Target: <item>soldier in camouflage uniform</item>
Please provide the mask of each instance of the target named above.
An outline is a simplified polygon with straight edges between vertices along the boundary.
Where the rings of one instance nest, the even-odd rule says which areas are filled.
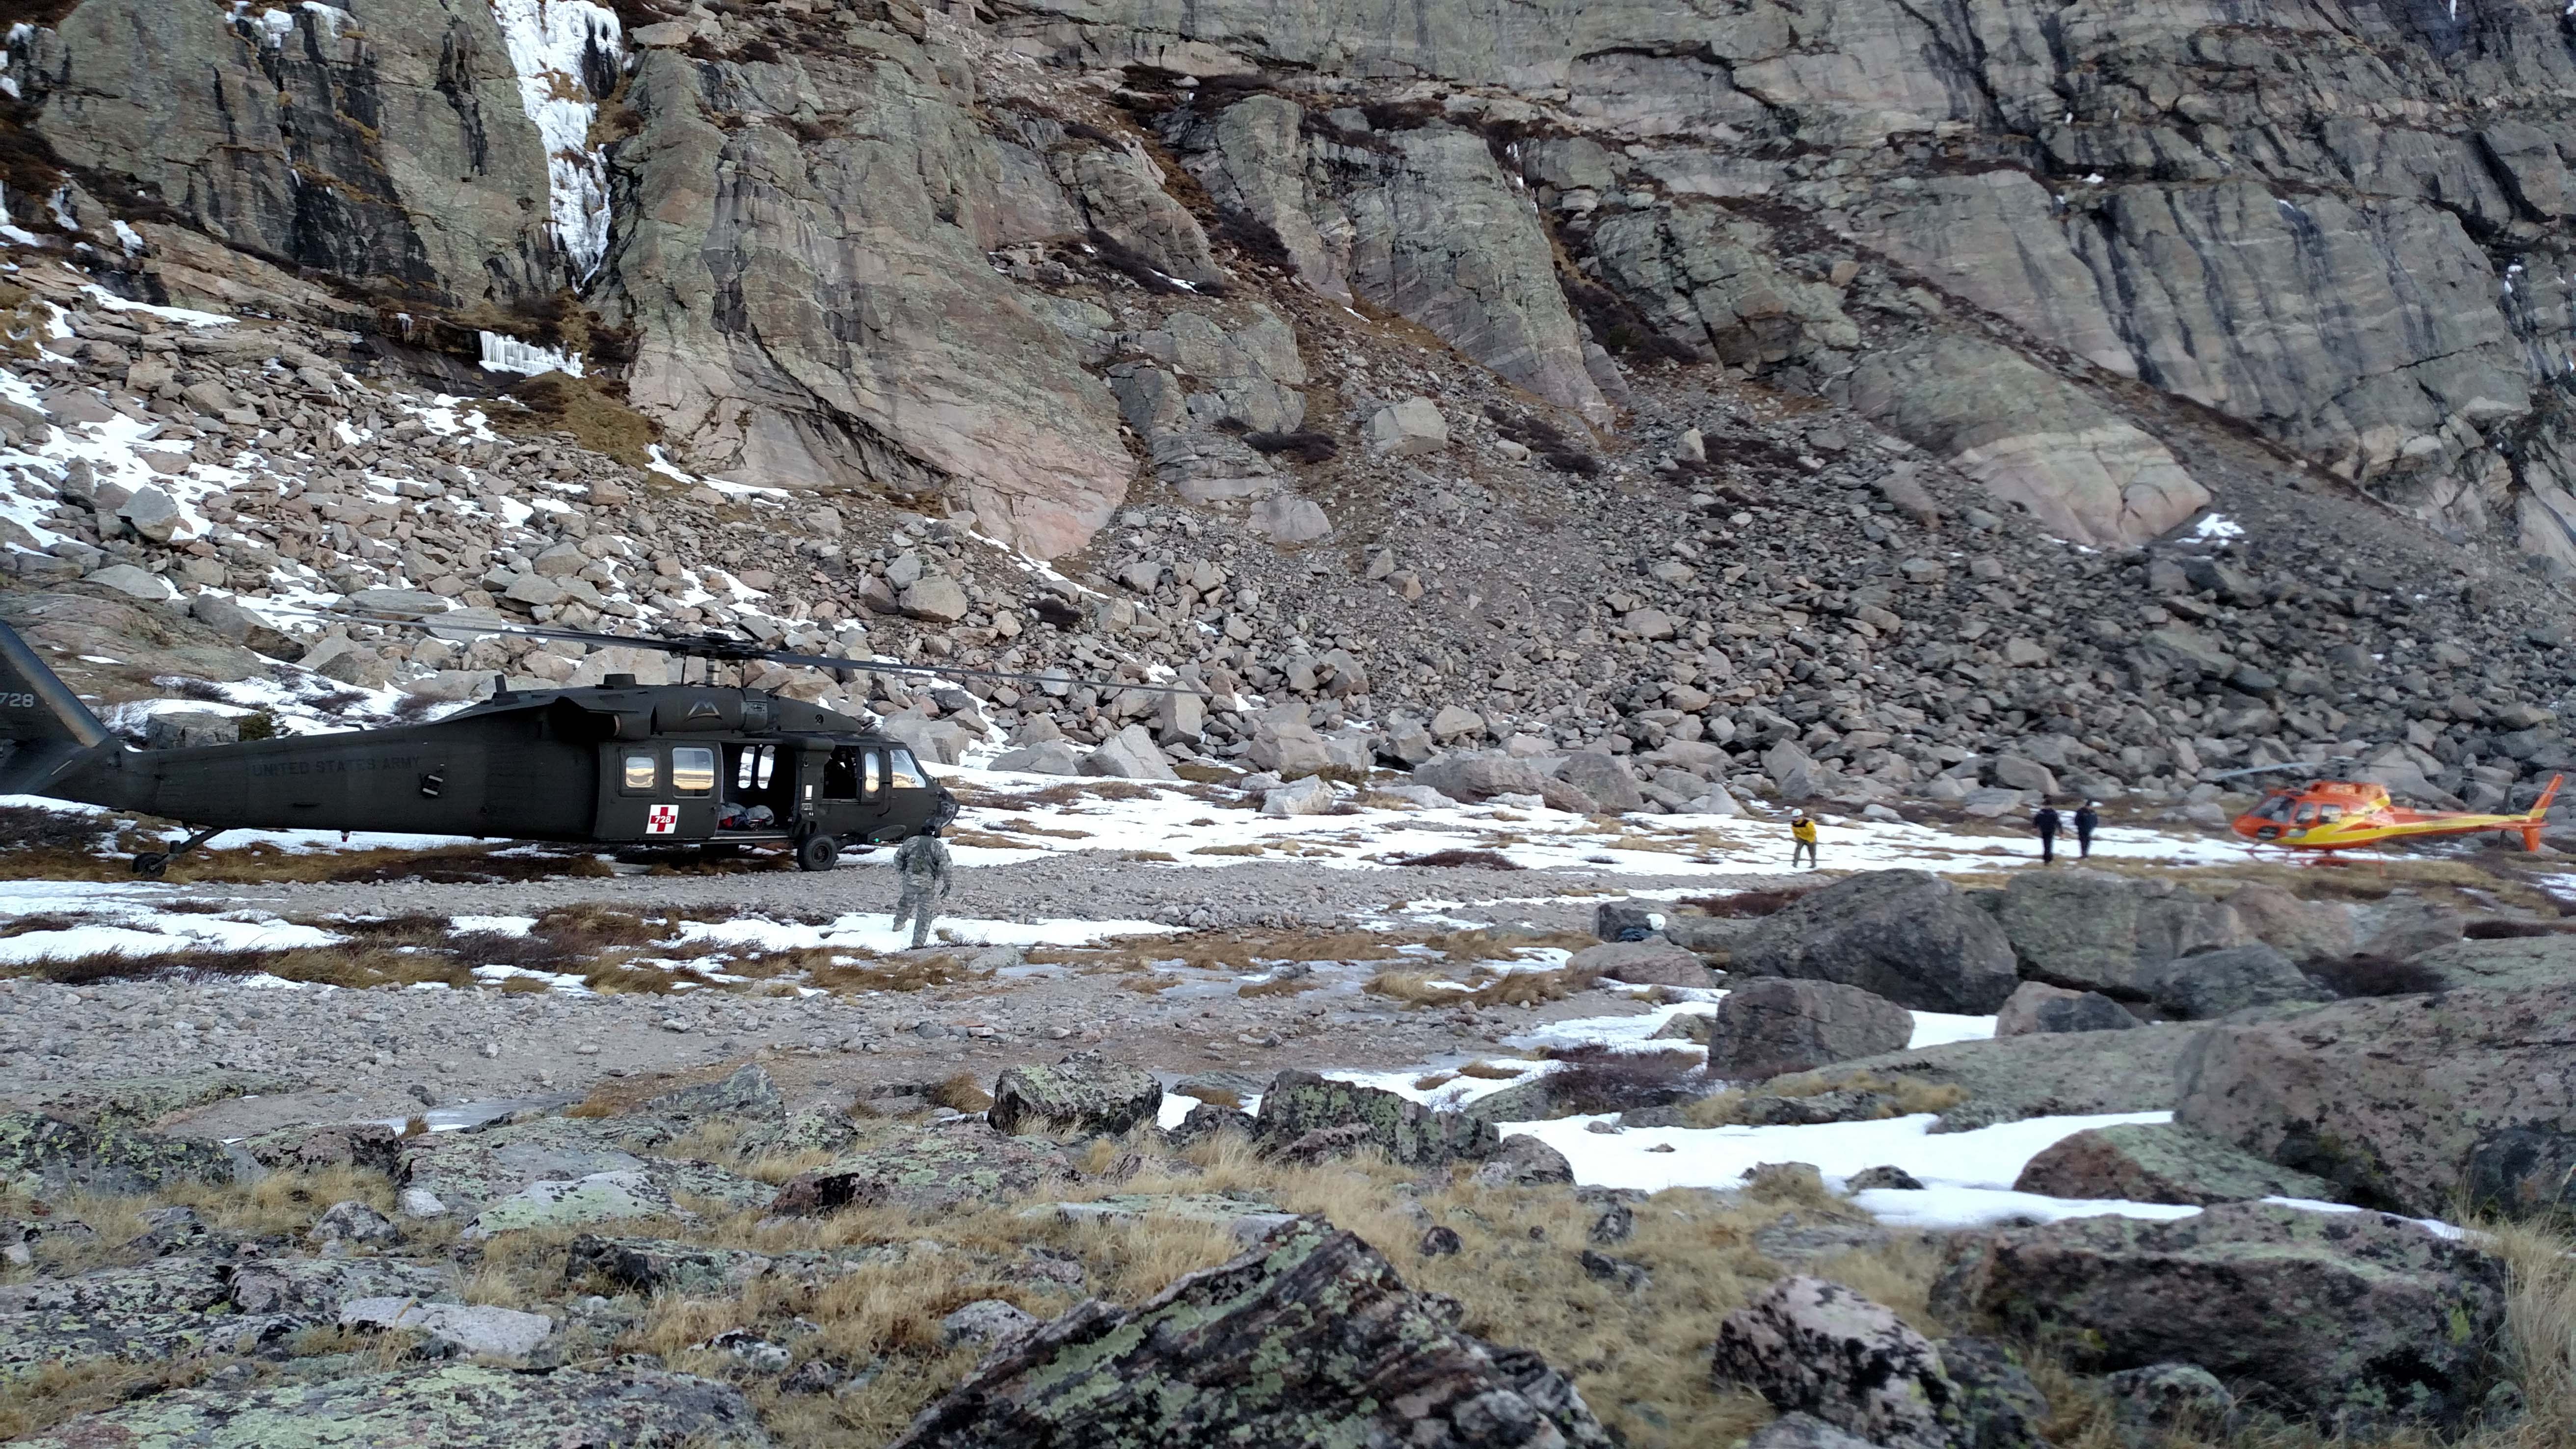
[[[913,924],[912,948],[925,947],[935,914],[934,901],[943,900],[953,889],[950,854],[939,836],[939,828],[933,825],[906,839],[898,848],[894,860],[903,877],[900,900],[893,919],[893,928],[900,931],[909,918]]]

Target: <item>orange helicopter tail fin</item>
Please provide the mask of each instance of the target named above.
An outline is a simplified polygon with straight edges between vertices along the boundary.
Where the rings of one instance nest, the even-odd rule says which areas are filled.
[[[2526,853],[2539,851],[2542,824],[2564,779],[2563,773],[2553,777],[2524,818],[2526,822],[2519,831]]]

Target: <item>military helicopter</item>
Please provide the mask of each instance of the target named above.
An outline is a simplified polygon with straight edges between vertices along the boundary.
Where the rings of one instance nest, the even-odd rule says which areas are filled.
[[[2526,851],[2537,851],[2547,815],[2564,776],[2553,776],[2529,811],[2519,814],[2411,810],[2394,805],[2387,787],[2373,782],[2313,777],[2303,787],[2271,789],[2259,804],[2232,822],[2232,830],[2250,840],[2293,850],[2324,852],[2370,846],[2397,840],[2495,831],[2519,835]],[[2295,762],[2228,772],[2221,779],[2289,771],[2308,772],[2319,768],[2313,763]],[[2347,768],[2359,762],[2346,758],[2323,762],[2328,768]]]
[[[788,844],[800,869],[829,870],[846,847],[894,841],[954,819],[959,805],[902,743],[847,715],[757,689],[712,685],[640,685],[632,675],[609,674],[598,687],[506,691],[435,722],[192,748],[134,750],[114,735],[12,629],[0,623],[0,790],[157,815],[192,827],[183,844],[134,857],[134,873],[158,878],[175,859],[229,829],[278,828],[437,834],[625,846]],[[719,634],[665,638],[313,611],[353,622],[565,640],[731,663],[1061,684],[1059,679],[958,667],[847,659],[773,650]],[[1162,685],[1114,684],[1098,688],[1196,693]]]

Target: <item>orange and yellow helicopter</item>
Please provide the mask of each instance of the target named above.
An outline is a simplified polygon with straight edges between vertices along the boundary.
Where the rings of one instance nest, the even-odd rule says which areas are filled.
[[[2413,810],[2395,806],[2385,785],[2361,781],[2313,777],[2305,786],[2272,789],[2259,804],[2233,821],[2234,831],[2254,842],[2293,850],[2330,851],[2366,847],[2401,840],[2492,831],[2520,836],[2525,851],[2537,851],[2548,811],[2564,775],[2553,777],[2528,811],[2518,814]],[[2296,762],[2231,772],[2231,776],[2318,769],[2312,762]]]

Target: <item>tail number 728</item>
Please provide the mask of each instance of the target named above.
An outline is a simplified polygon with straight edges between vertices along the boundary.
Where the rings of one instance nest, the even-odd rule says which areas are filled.
[[[37,704],[37,697],[32,693],[0,693],[0,708],[34,708]]]

